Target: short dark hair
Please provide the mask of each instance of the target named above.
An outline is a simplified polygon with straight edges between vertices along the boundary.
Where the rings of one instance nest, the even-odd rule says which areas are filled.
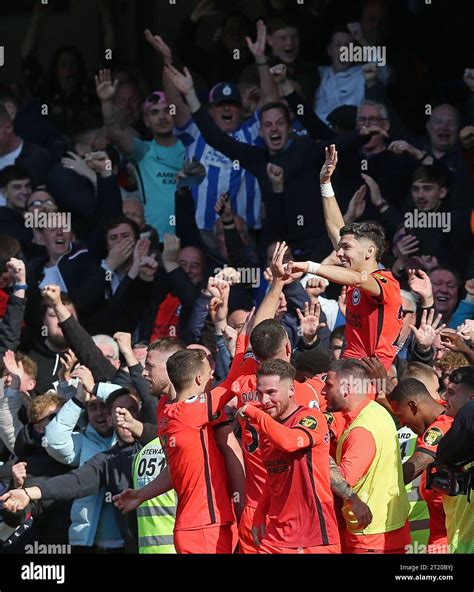
[[[340,237],[351,234],[358,240],[366,239],[372,241],[376,248],[375,257],[377,262],[381,262],[385,247],[385,233],[383,227],[378,222],[372,221],[368,221],[364,222],[354,222],[343,226],[340,231]]]
[[[190,384],[194,378],[201,370],[204,361],[207,357],[205,352],[200,349],[179,351],[173,354],[167,361],[166,365],[169,378],[177,393]]]
[[[24,167],[14,164],[16,165],[10,165],[6,167],[1,171],[0,176],[0,187],[6,187],[10,182],[23,179],[31,179],[31,177]]]
[[[456,369],[450,374],[447,381],[456,384],[460,384],[468,389],[474,393],[474,366],[470,365],[470,366],[461,367]]]
[[[331,363],[331,359],[328,353],[325,349],[319,347],[306,350],[304,350],[298,353],[294,360],[293,364],[297,371],[309,373],[313,376],[327,372]]]
[[[14,238],[8,235],[0,234],[0,273],[4,272],[6,268],[6,263],[13,257],[17,258],[21,258],[21,246],[19,242]]]
[[[415,378],[406,378],[398,382],[398,383],[392,392],[387,395],[389,400],[398,404],[411,400],[428,401],[428,400],[433,401],[432,397],[423,382]]]
[[[259,358],[263,360],[272,358],[280,351],[287,338],[287,334],[284,328],[274,319],[267,319],[258,324],[253,330],[250,336],[250,343],[255,354]]]
[[[280,110],[283,114],[288,124],[290,124],[290,115],[288,107],[284,103],[277,101],[273,101],[265,104],[261,107],[259,114],[259,119],[260,123],[262,122],[263,114],[269,110],[276,109]]]
[[[275,16],[269,19],[266,23],[267,34],[271,35],[276,31],[290,27],[294,27],[299,31],[299,27],[296,18],[292,16],[290,12],[283,13],[285,14]]]
[[[339,379],[352,377],[354,379],[364,380],[369,378],[368,370],[358,359],[345,358],[343,359],[333,360],[329,366],[329,370],[337,373]]]
[[[433,164],[429,165],[422,165],[416,168],[411,177],[411,183],[419,182],[439,184],[439,186],[448,188],[451,184],[452,180],[452,176],[448,168],[441,164]]]
[[[141,399],[136,389],[131,386],[127,386],[129,387],[124,387],[114,390],[107,398],[105,402],[106,408],[110,414],[114,403],[119,397],[124,396],[132,396],[137,399],[140,406],[141,406]]]
[[[133,232],[135,240],[138,240],[140,237],[140,231],[138,225],[134,221],[122,214],[111,219],[106,226],[105,231],[105,236],[107,236],[108,232],[113,229],[117,227],[121,224],[125,224],[129,225]]]
[[[69,294],[70,293],[62,292],[60,294],[61,302],[63,305],[68,306],[73,306],[75,309],[75,305]],[[46,313],[49,308],[53,307],[44,300],[42,300],[40,310],[41,308],[41,317],[43,320]]]
[[[427,274],[431,277],[432,274],[437,271],[446,271],[452,274],[454,277],[456,281],[458,286],[458,290],[460,290],[463,285],[461,278],[461,277],[457,271],[447,265],[442,264],[435,267],[431,269]]]
[[[147,352],[157,351],[161,353],[167,353],[171,352],[176,353],[176,352],[185,350],[186,346],[180,339],[171,337],[161,337],[156,339],[149,344],[147,348]]]
[[[340,325],[336,327],[335,327],[331,333],[330,337],[330,341],[334,339],[338,339],[343,340],[345,339],[345,335],[346,325]]]
[[[280,380],[287,379],[293,382],[295,377],[296,372],[294,367],[286,361],[280,359],[266,360],[260,367],[257,372],[257,377],[264,376],[278,376]]]

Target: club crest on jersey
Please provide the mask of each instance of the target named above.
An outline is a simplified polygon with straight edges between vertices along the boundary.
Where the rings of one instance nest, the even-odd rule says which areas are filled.
[[[316,429],[318,425],[318,421],[312,416],[306,416],[299,421],[298,424],[307,429],[314,430]]]
[[[425,433],[423,437],[423,441],[429,446],[432,446],[437,445],[442,438],[443,437],[443,433],[439,428],[435,427],[431,428],[429,428]]]
[[[355,288],[352,294],[352,304],[354,305],[358,305],[360,301],[361,297],[359,288]]]

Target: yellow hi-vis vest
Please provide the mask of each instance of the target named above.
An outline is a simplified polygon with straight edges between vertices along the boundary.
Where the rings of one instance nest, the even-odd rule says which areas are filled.
[[[137,508],[138,538],[139,554],[172,554],[176,553],[173,540],[173,534],[176,516],[177,498],[174,489],[161,495],[146,501]],[[139,489],[147,485],[157,477],[166,466],[166,461],[160,440],[156,438],[143,447],[135,456],[133,467],[133,477],[134,487]]]
[[[421,546],[427,547],[430,532],[429,527],[429,513],[426,501],[421,496],[419,490],[419,486],[421,479],[420,475],[410,483],[405,486],[407,493],[410,506],[409,517],[408,515],[412,547],[418,549],[422,548]],[[417,435],[407,427],[402,427],[397,431],[400,448],[402,465],[414,454],[416,447],[417,439]]]
[[[450,553],[461,554],[474,554],[474,491],[471,492],[470,502],[468,502],[468,495],[463,495],[453,496],[443,495],[443,505],[446,517],[446,524],[448,544]],[[468,463],[465,468],[473,467],[474,463]]]
[[[362,410],[356,418],[348,427],[338,441],[336,455],[337,464],[341,464],[343,444],[352,430],[357,427],[363,427],[371,433],[375,441],[376,453],[373,461],[367,472],[353,487],[354,492],[369,506],[373,516],[373,520],[369,526],[362,530],[357,528],[357,521],[346,502],[342,509],[348,530],[353,534],[360,535],[379,534],[393,531],[403,527],[407,519],[409,511],[409,504],[403,480],[403,475],[401,459],[396,428],[393,420],[389,413],[378,403],[371,401]]]

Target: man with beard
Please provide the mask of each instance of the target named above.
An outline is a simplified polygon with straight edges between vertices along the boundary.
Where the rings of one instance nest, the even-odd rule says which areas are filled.
[[[167,366],[167,361],[174,353],[185,350],[186,346],[180,340],[166,337],[157,339],[150,344],[148,348],[143,376],[150,386],[150,394],[160,399],[157,410],[158,418],[166,405],[176,399],[176,391],[168,375]],[[211,424],[216,441],[223,455],[229,480],[234,493],[234,509],[239,519],[244,505],[245,495],[245,474],[244,463],[241,449],[224,412],[218,412]],[[222,390],[223,387],[217,386],[216,390]]]
[[[59,379],[58,373],[61,368],[60,358],[68,350],[68,346],[59,323],[57,315],[53,307],[48,302],[43,302],[42,307],[42,324],[45,329],[40,336],[37,336],[30,349],[25,352],[38,366],[38,376],[35,390],[37,394],[42,394],[53,388],[53,384]],[[77,319],[77,313],[74,305],[68,294],[61,292],[61,302],[72,316]]]
[[[134,133],[130,128],[124,129],[119,125],[118,118],[119,111],[113,101],[119,80],[112,82],[110,70],[101,70],[96,78],[97,93],[101,101],[105,126],[110,138],[124,156],[132,159],[136,168],[145,209],[145,219],[157,232],[160,237],[167,233],[175,234],[175,198],[176,176],[182,167],[186,149],[173,133],[174,119],[170,112],[166,96],[161,92],[154,92],[148,97],[143,106],[145,126],[153,133],[153,141],[144,141],[134,138]]]

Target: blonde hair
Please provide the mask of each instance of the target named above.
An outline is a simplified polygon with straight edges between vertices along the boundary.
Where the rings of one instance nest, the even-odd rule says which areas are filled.
[[[45,394],[37,397],[32,401],[27,410],[27,413],[29,422],[33,424],[38,422],[43,416],[47,408],[54,406],[57,407],[61,407],[66,401],[63,397],[59,396],[55,391],[50,390]]]

